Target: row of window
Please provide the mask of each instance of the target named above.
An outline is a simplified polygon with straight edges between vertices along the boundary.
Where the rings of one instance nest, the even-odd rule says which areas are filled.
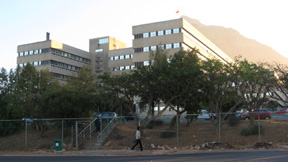
[[[51,53],[55,55],[71,59],[72,60],[87,64],[90,64],[91,62],[91,60],[86,58],[82,57],[69,53],[54,49],[52,49]]]
[[[76,66],[71,65],[59,62],[52,60],[51,61],[51,66],[57,67],[60,68],[67,70],[78,72],[82,69],[81,68]]]
[[[33,55],[44,53],[46,53],[50,52],[50,49],[48,48],[44,48],[46,49],[39,49],[27,51],[19,52],[18,55],[20,57],[24,56]]]
[[[113,67],[109,68],[109,71],[120,71],[127,70],[131,70],[136,66],[134,65],[129,65],[125,66]]]
[[[133,58],[133,54],[128,54],[124,55],[116,56],[109,57],[110,62],[111,61],[118,60],[128,59],[132,59]]]
[[[156,51],[158,47],[159,50],[159,48],[162,49],[166,49],[179,48],[181,47],[181,43],[171,43],[169,44],[154,46],[149,46],[145,47],[137,48],[134,49],[135,53],[142,52]]]
[[[56,73],[53,73],[53,77],[54,79],[58,79],[63,81],[67,81],[68,76]]]
[[[80,71],[81,68],[76,66],[71,65],[59,62],[51,60],[46,60],[42,61],[28,62],[33,66],[38,66],[51,64],[51,66],[52,66],[68,70],[77,72]],[[18,64],[20,68],[21,68],[27,65],[27,63],[22,63],[24,64]]]
[[[134,37],[134,39],[138,39],[152,37],[165,35],[176,34],[181,32],[181,28],[176,28],[172,29],[163,30],[148,32],[139,34],[135,34]]]

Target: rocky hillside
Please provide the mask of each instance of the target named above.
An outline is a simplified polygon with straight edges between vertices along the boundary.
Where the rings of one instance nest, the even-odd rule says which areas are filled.
[[[231,28],[227,28],[218,26],[207,26],[203,24],[200,23],[200,21],[193,19],[184,16],[186,20],[190,21],[190,23],[204,35],[209,39],[221,49],[233,59],[237,56],[241,55],[243,58],[247,58],[249,61],[258,62],[276,62],[282,64],[288,64],[288,58],[284,57],[268,46],[260,43],[255,40],[246,38],[237,31]]]

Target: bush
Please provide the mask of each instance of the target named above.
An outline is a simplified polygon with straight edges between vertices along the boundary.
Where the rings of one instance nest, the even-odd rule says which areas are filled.
[[[164,122],[162,120],[156,119],[158,120],[154,120],[150,121],[148,125],[147,126],[148,129],[151,129],[156,126],[160,126],[163,125]]]
[[[259,134],[259,130],[257,125],[255,125],[251,128],[245,128],[239,133],[244,136],[257,135]],[[262,126],[260,126],[260,133],[263,134],[264,134],[264,130]]]
[[[250,136],[251,134],[251,129],[249,128],[245,128],[241,130],[243,131],[240,132],[241,135],[246,136]]]
[[[231,116],[228,121],[228,124],[231,126],[235,126],[239,124],[240,118],[236,116]]]
[[[176,136],[176,132],[175,131],[171,132],[173,131],[166,131],[168,132],[163,132],[160,134],[160,138],[168,138],[175,137]]]
[[[1,121],[3,122],[0,122],[0,137],[7,136],[14,134],[20,130],[22,127],[22,129],[24,128],[23,123],[24,122],[20,123],[22,122],[5,121]]]

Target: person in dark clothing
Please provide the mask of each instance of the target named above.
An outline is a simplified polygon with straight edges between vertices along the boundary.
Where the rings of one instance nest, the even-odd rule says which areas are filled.
[[[141,140],[140,135],[141,137],[140,132],[140,128],[138,125],[136,132],[136,141],[135,145],[130,149],[133,150],[139,143],[140,147],[139,145],[141,151],[143,151],[142,143]]]
[[[96,121],[95,119],[95,125],[96,133],[100,132],[101,126],[101,121],[100,117],[97,117]]]

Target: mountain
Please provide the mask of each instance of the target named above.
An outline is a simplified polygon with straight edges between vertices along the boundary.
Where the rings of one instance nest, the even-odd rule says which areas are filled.
[[[216,45],[223,51],[233,59],[237,56],[241,55],[243,59],[244,58],[252,62],[270,62],[268,63],[276,62],[282,64],[288,64],[288,58],[284,57],[268,46],[260,43],[255,40],[246,38],[237,31],[231,28],[227,28],[219,26],[209,26],[202,24],[198,20],[192,19],[186,16],[182,16],[198,30]]]

